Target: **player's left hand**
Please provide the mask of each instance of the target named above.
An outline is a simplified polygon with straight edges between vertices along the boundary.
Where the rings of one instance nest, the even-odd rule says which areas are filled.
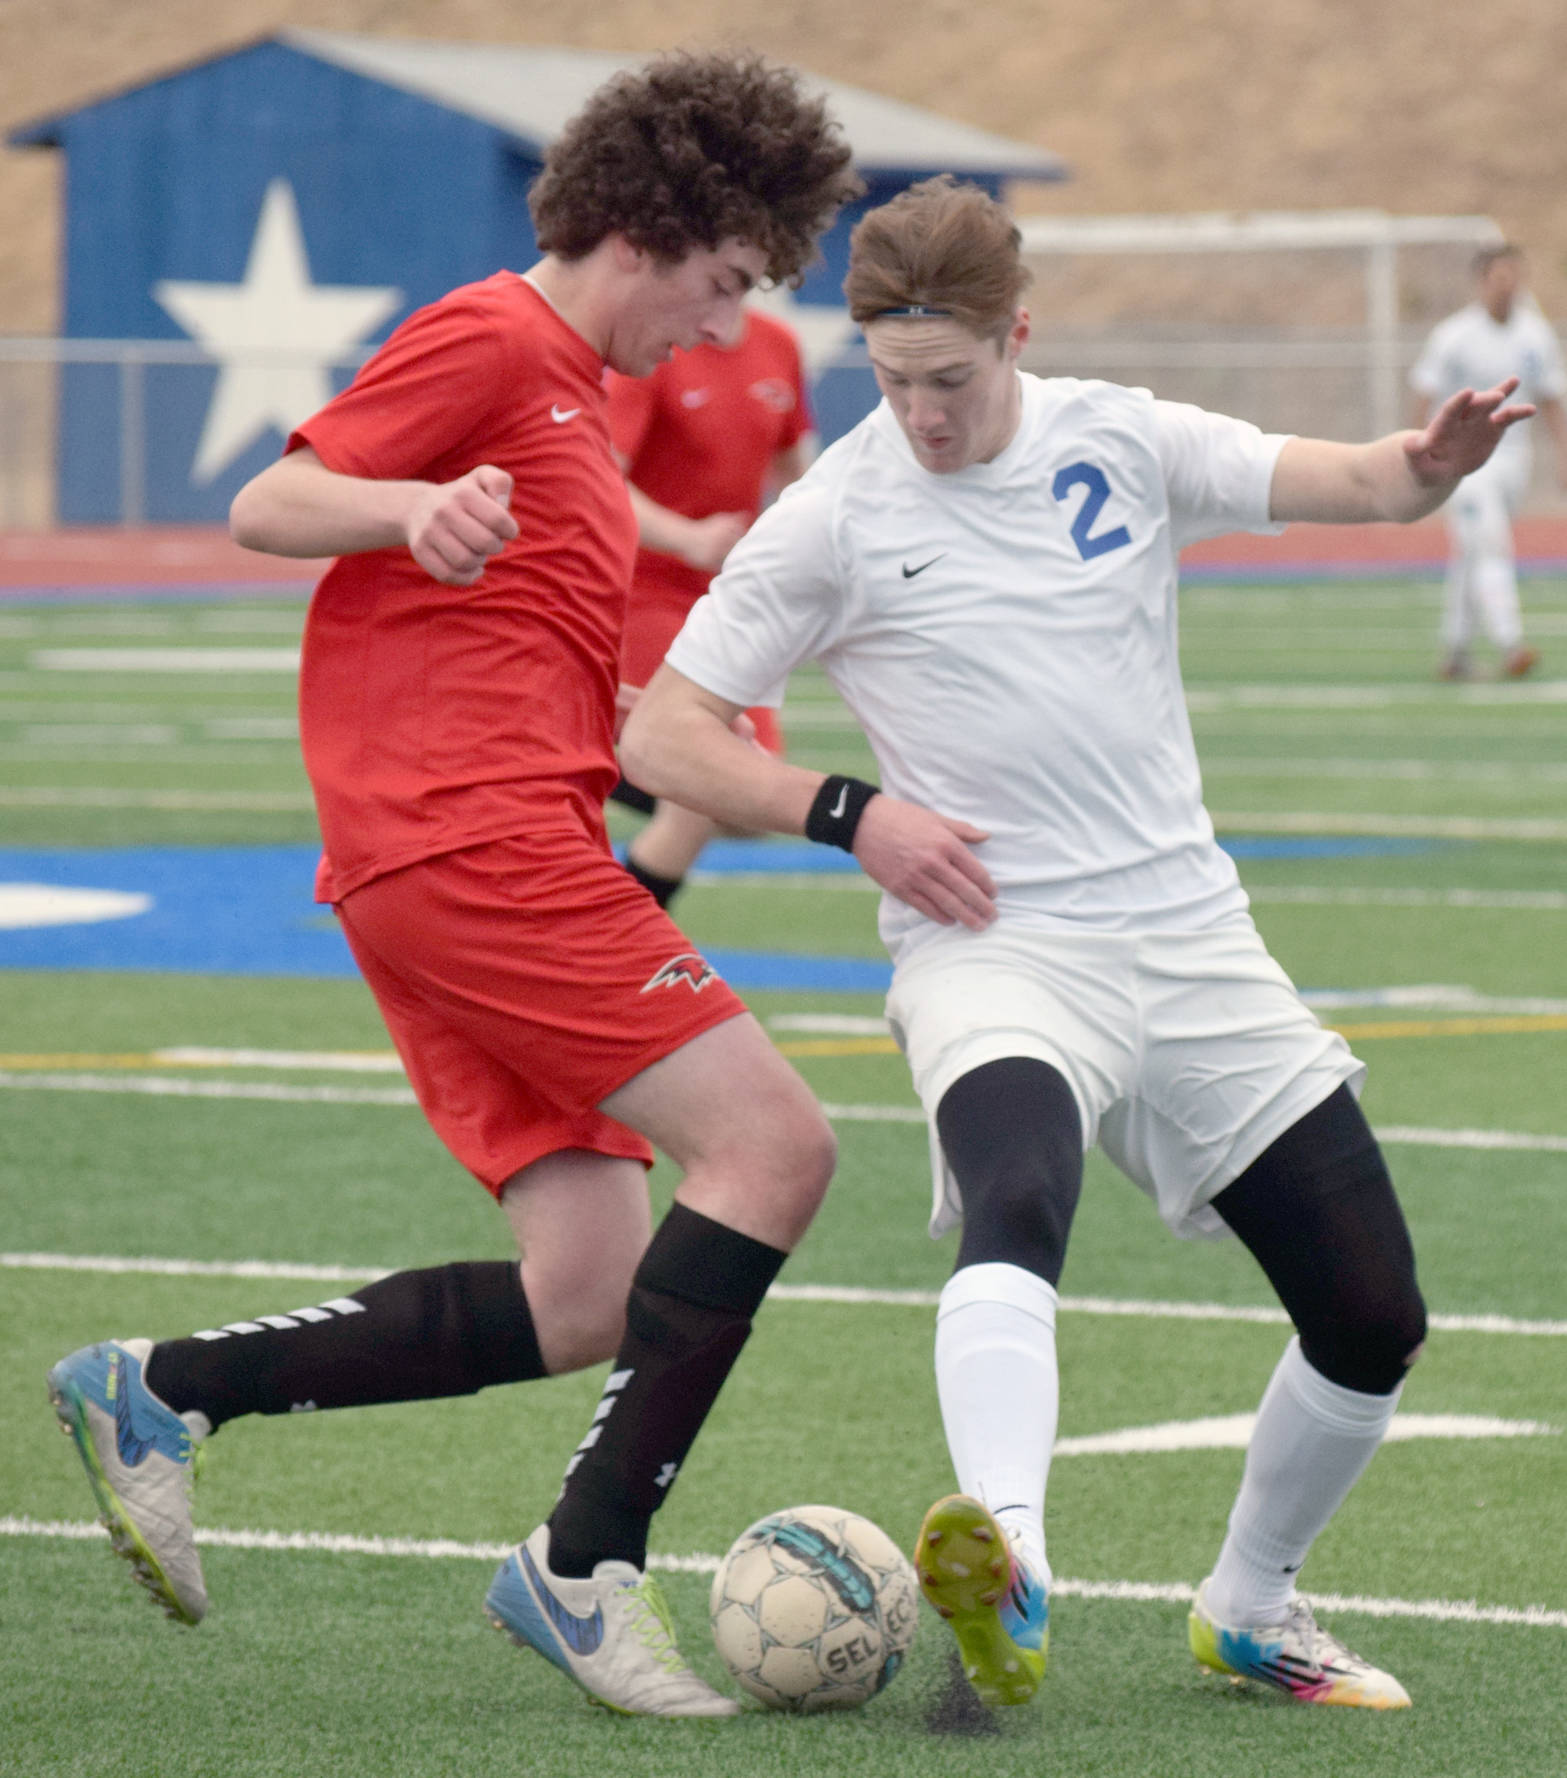
[[[1518,386],[1518,378],[1508,378],[1494,388],[1480,393],[1466,389],[1450,397],[1437,411],[1423,430],[1406,434],[1404,448],[1411,472],[1422,486],[1430,487],[1457,481],[1480,467],[1489,459],[1507,428],[1534,415],[1537,409],[1528,403],[1508,404],[1508,399]]]
[[[854,854],[867,874],[888,891],[940,925],[960,924],[978,932],[996,918],[996,888],[992,878],[971,848],[991,837],[975,826],[881,793],[866,805],[855,836]]]

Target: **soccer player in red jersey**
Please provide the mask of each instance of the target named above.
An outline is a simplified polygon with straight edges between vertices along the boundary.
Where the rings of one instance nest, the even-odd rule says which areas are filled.
[[[523,1259],[399,1273],[333,1301],[166,1341],[100,1341],[54,1366],[50,1386],[120,1550],[171,1615],[194,1623],[208,1604],[187,1501],[194,1443],[236,1415],[439,1397],[616,1360],[552,1514],[501,1565],[485,1602],[492,1619],[612,1707],[649,1715],[731,1715],[737,1708],[685,1665],[645,1558],[648,1528],[747,1335],[754,1311],[820,1202],[833,1166],[833,1137],[814,1099],[726,985],[611,855],[601,805],[614,780],[619,644],[636,531],[610,438],[603,370],[644,376],[673,353],[731,337],[749,288],[796,275],[855,182],[838,128],[792,74],[746,54],[670,55],[603,86],[555,143],[530,197],[542,258],[525,276],[503,271],[417,312],[233,502],[231,529],[242,544],[284,555],[338,557],[315,593],[304,640],[300,729],[325,841],[318,893],[333,904],[433,1127],[506,1210]],[[655,1143],[684,1171],[675,1204],[652,1238],[645,1175]]]
[[[644,378],[611,376],[609,411],[612,439],[627,476],[640,539],[621,649],[621,680],[632,688],[646,686],[698,598],[767,499],[801,475],[808,464],[812,426],[799,344],[791,328],[749,305],[734,338],[678,355]],[[707,818],[668,802],[658,803],[622,780],[611,796],[654,817],[627,846],[627,868],[661,905],[667,907],[716,827]],[[748,710],[758,743],[775,753],[782,752],[782,735],[772,709]]]

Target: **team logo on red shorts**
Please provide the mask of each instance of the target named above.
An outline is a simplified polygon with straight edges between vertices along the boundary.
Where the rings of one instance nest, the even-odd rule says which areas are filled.
[[[683,981],[694,993],[700,993],[710,981],[718,979],[717,972],[696,952],[685,952],[676,956],[661,966],[640,991],[645,993],[660,987],[670,988]]]

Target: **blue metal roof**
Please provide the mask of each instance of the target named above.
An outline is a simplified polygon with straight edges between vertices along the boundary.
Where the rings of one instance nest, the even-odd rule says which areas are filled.
[[[407,39],[302,29],[282,31],[259,41],[279,44],[490,125],[540,155],[602,81],[620,71],[642,65],[648,56],[543,46]],[[862,174],[911,178],[941,170],[996,179],[1058,180],[1068,177],[1067,164],[1048,150],[988,132],[854,86],[806,74],[807,85],[823,93],[855,151],[855,164]],[[252,50],[252,43],[170,72],[164,76],[17,127],[7,138],[13,146],[63,146],[63,125],[81,111]]]

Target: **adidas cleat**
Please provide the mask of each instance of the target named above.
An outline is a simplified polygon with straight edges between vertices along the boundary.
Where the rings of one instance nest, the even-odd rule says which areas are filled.
[[[208,1608],[189,1502],[196,1454],[191,1433],[185,1422],[145,1386],[143,1369],[154,1343],[144,1339],[100,1342],[61,1359],[48,1373],[50,1395],[62,1428],[73,1437],[115,1552],[130,1562],[136,1578],[173,1619],[195,1625]]]
[[[566,1673],[596,1703],[625,1714],[673,1717],[738,1715],[741,1705],[710,1687],[688,1666],[677,1647],[668,1608],[656,1579],[621,1561],[600,1561],[590,1579],[555,1577],[548,1568],[549,1530],[544,1524],[508,1555],[492,1581],[484,1602],[487,1617],[520,1646],[532,1648]]]
[[[926,1515],[915,1551],[915,1564],[924,1597],[955,1632],[966,1677],[982,1701],[991,1707],[1027,1703],[1044,1677],[1048,1647],[1048,1596],[1046,1587],[1014,1549],[996,1520],[978,1500],[955,1494],[937,1502]]]
[[[1408,1708],[1412,1700],[1395,1677],[1370,1665],[1317,1625],[1308,1601],[1296,1594],[1283,1623],[1259,1628],[1231,1628],[1217,1623],[1206,1608],[1204,1585],[1199,1588],[1188,1619],[1189,1644],[1196,1659],[1205,1670],[1250,1680],[1287,1693],[1301,1702],[1380,1709]]]

